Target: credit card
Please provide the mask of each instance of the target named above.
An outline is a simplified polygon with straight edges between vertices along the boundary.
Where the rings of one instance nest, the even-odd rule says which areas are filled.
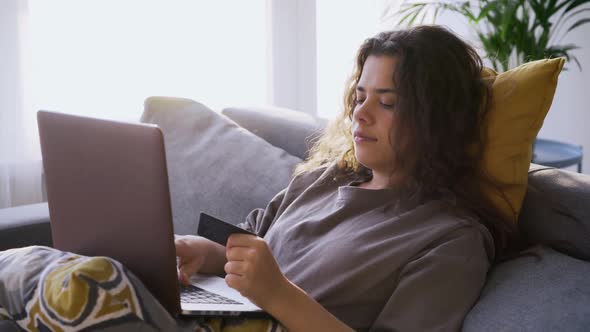
[[[232,224],[221,220],[205,213],[201,212],[197,231],[197,235],[198,235],[225,246],[230,235],[236,233],[255,235],[257,235]]]

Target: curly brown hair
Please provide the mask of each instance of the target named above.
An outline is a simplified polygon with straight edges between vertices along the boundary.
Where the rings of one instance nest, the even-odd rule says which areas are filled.
[[[490,184],[490,180],[481,170],[482,153],[486,145],[484,125],[488,109],[490,87],[482,76],[483,65],[480,57],[473,48],[444,27],[429,25],[402,30],[382,32],[371,38],[366,39],[359,49],[353,74],[348,82],[344,98],[344,109],[330,123],[310,151],[310,157],[296,168],[295,174],[301,174],[336,162],[343,172],[360,174],[369,171],[356,160],[351,129],[353,112],[356,105],[356,90],[365,62],[370,55],[396,57],[397,65],[392,79],[397,93],[395,125],[391,135],[391,142],[402,141],[406,144],[393,144],[393,155],[396,162],[395,170],[407,175],[405,185],[412,195],[427,199],[434,197],[452,197],[457,211],[466,211],[477,215],[493,236],[496,249],[496,259],[502,259],[517,242],[518,234],[516,224],[501,214],[483,192],[483,183]]]

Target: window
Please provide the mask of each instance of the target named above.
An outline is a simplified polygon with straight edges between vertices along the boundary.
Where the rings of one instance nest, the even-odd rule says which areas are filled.
[[[139,119],[145,98],[152,95],[178,96],[194,99],[214,109],[218,109],[230,105],[263,104],[267,102],[267,67],[266,0],[234,0],[212,1],[172,0],[168,1],[130,0],[121,1],[113,0],[30,0],[32,63],[31,78],[34,109],[46,109],[78,114],[134,121]]]

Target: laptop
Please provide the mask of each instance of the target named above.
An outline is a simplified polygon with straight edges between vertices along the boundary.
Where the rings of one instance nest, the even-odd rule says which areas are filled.
[[[223,278],[210,275],[196,275],[191,278],[191,285],[182,287],[178,281],[171,205],[163,135],[158,125],[107,120],[40,110],[37,115],[51,224],[53,244],[55,248],[89,256],[108,256],[120,262],[136,275],[165,308],[173,315],[269,317],[266,313],[226,284]]]

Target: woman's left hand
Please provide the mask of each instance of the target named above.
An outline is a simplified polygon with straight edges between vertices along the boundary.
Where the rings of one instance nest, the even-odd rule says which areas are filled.
[[[281,295],[290,283],[280,270],[272,253],[268,245],[264,239],[256,236],[244,234],[232,234],[227,240],[226,256],[228,261],[225,265],[224,269],[227,274],[225,278],[227,284],[238,291],[259,307],[267,311],[280,299]]]

